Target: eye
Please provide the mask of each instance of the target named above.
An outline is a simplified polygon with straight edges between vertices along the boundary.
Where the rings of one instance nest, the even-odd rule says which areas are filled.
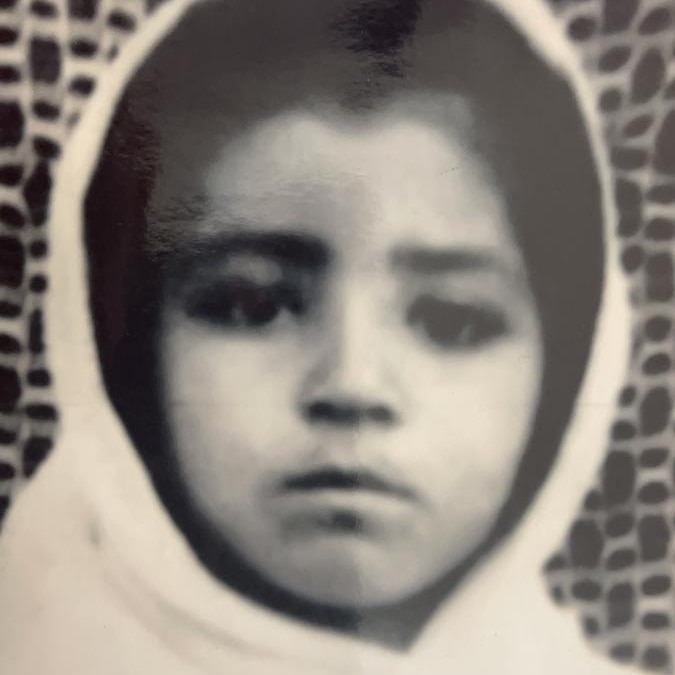
[[[300,290],[286,284],[260,285],[244,279],[231,279],[217,282],[204,288],[197,288],[188,293],[184,304],[185,312],[190,318],[233,331],[254,331],[270,327],[286,313],[298,317],[305,313],[305,305]]]
[[[408,324],[423,335],[426,340],[443,349],[469,349],[480,346],[497,339],[508,331],[508,324],[502,311],[496,308],[445,300],[433,296],[425,295],[416,299],[409,308],[407,315]]]

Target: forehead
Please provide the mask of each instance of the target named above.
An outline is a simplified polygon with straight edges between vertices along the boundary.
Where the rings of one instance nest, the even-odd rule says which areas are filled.
[[[504,250],[506,255],[514,248],[503,193],[487,160],[476,150],[470,104],[460,98],[422,93],[400,97],[373,111],[356,114],[326,104],[286,110],[250,125],[233,128],[231,119],[211,114],[199,118],[199,126],[185,125],[185,118],[165,118],[157,130],[160,138],[161,170],[151,200],[151,224],[157,229],[173,228],[173,236],[192,238],[234,230],[307,231],[336,247],[346,249],[356,242],[377,241],[383,247],[389,242],[406,241],[438,245],[463,244]]]

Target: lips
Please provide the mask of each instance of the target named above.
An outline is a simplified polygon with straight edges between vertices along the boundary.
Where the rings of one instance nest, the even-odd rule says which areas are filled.
[[[343,491],[347,493],[377,493],[411,500],[416,499],[415,493],[408,487],[399,483],[391,481],[370,470],[360,469],[346,469],[331,467],[322,467],[313,470],[289,476],[283,481],[282,488],[285,491],[300,493],[319,493],[323,491]]]

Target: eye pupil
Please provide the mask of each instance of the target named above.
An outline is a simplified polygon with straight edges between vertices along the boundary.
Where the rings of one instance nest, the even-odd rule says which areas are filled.
[[[232,298],[235,302],[233,307],[235,315],[237,319],[236,323],[246,326],[260,327],[272,322],[277,317],[281,310],[281,305],[280,298],[271,296],[271,294],[267,294],[259,289],[241,289],[239,293],[239,298]]]
[[[190,318],[227,329],[240,330],[265,328],[273,323],[285,309],[298,317],[305,308],[299,294],[279,286],[259,286],[246,281],[233,280],[225,283],[218,283],[206,288],[198,289],[188,296],[185,306],[185,311]]]
[[[474,327],[466,321],[464,317],[454,317],[454,320],[442,320],[441,316],[436,315],[427,321],[425,328],[430,338],[439,343],[454,341],[455,342],[462,342],[470,339]]]
[[[413,303],[408,313],[408,324],[423,333],[425,338],[441,348],[468,348],[481,345],[496,338],[505,331],[505,321],[497,311],[441,299],[431,296],[422,296]]]

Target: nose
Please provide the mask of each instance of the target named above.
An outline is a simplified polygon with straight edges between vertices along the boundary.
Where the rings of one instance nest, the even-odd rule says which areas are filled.
[[[303,386],[301,397],[301,413],[308,423],[349,429],[370,425],[386,428],[400,423],[401,400],[392,363],[388,362],[385,336],[371,309],[371,304],[356,291],[346,295],[323,321],[321,329],[317,333],[317,342]]]

